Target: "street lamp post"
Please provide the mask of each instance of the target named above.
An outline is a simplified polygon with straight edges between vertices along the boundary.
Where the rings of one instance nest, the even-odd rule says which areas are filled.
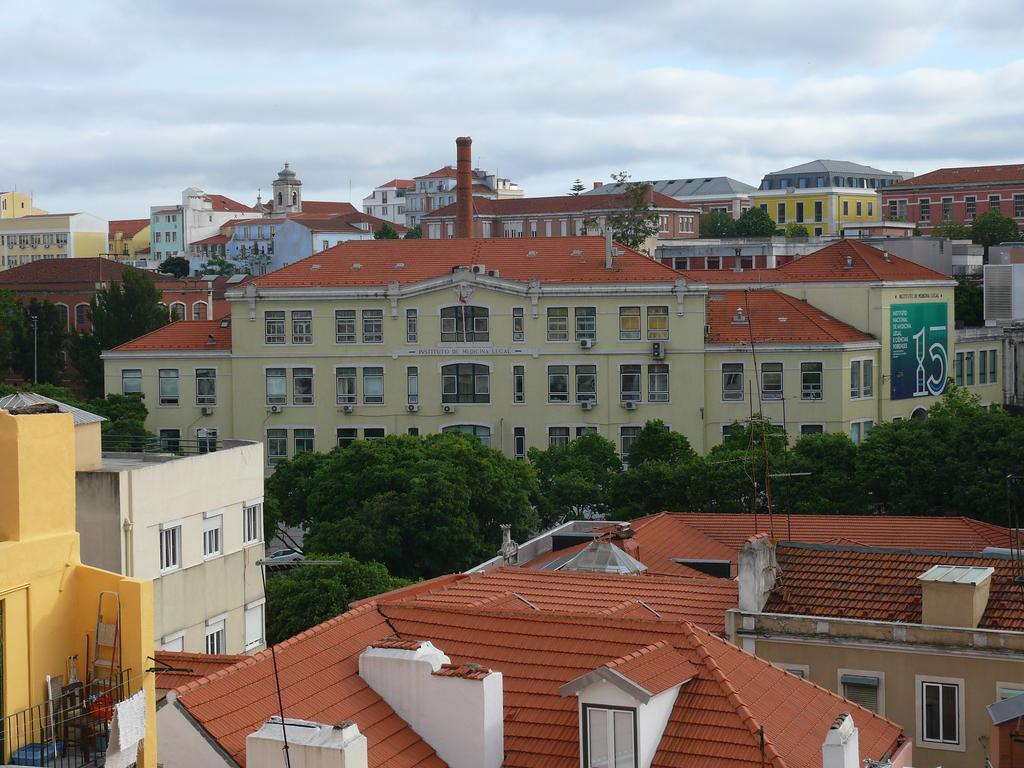
[[[31,315],[31,320],[33,328],[33,383],[38,384],[38,315]]]

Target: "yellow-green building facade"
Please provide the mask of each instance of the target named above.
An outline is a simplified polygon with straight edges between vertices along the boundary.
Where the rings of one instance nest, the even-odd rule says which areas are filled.
[[[0,269],[5,269],[44,259],[55,259],[96,257],[108,251],[108,226],[106,220],[84,213],[66,214],[36,214],[7,219],[0,219]]]

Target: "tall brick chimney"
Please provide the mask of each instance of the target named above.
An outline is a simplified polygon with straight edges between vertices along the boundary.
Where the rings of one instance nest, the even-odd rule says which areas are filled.
[[[455,238],[473,238],[473,186],[471,150],[472,140],[469,136],[456,138],[457,150],[457,186],[456,217],[454,234]]]

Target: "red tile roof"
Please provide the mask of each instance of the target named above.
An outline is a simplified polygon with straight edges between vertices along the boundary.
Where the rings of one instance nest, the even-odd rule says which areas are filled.
[[[725,270],[685,270],[681,272],[688,280],[713,284],[780,284],[806,282],[842,282],[913,281],[952,280],[948,276],[857,240],[842,239],[775,269],[760,269],[739,271]]]
[[[109,237],[113,238],[116,233],[121,233],[122,239],[129,239],[133,237],[146,227],[150,226],[150,219],[146,218],[144,219],[120,220],[112,220],[108,222],[108,229]]]
[[[528,568],[502,567],[487,572],[461,576],[455,581],[402,601],[426,606],[471,608],[493,613],[522,612],[585,615],[629,615],[691,621],[715,632],[724,632],[724,612],[736,606],[738,598],[736,582],[724,579],[666,577],[646,574],[623,579],[617,574],[599,574],[564,571],[545,571]],[[378,597],[379,602],[393,602],[390,595]]]
[[[391,187],[405,189],[415,189],[415,181],[411,179],[398,179],[396,178],[377,186],[380,188],[387,188]]]
[[[245,655],[209,654],[157,650],[154,655],[156,662],[156,686],[158,698],[162,699],[168,690],[174,689],[202,679],[249,658]]]
[[[461,239],[371,240],[346,242],[257,278],[254,283],[261,288],[385,285],[392,281],[408,284],[448,275],[455,266],[483,265],[489,270],[498,270],[502,279],[527,282],[535,278],[548,283],[672,283],[679,276],[674,270],[632,250],[622,248],[611,271],[605,268],[604,239],[600,237],[505,239]]]
[[[455,167],[448,165],[424,175],[415,177],[415,179],[440,178],[456,178],[457,173]]]
[[[433,675],[445,677],[453,677],[472,680],[483,680],[492,671],[473,663],[471,663],[457,665],[453,664],[444,664],[436,671],[432,672]]]
[[[477,196],[473,196],[474,215],[505,216],[528,216],[570,214],[596,214],[609,211],[618,211],[633,207],[625,193],[602,195],[568,195],[545,197],[494,199]],[[653,206],[657,209],[692,209],[692,206],[658,192],[653,192]],[[424,220],[443,217],[455,217],[458,203],[454,203],[424,215]]]
[[[873,337],[825,313],[808,303],[775,290],[760,289],[744,291],[710,292],[707,298],[707,322],[710,330],[706,341],[711,344],[749,344],[753,342],[764,344],[834,344],[875,341]]]
[[[65,284],[82,283],[93,284],[89,287],[94,288],[96,282],[115,280],[120,280],[125,271],[133,268],[123,263],[104,257],[86,257],[66,259],[45,259],[21,265],[0,271],[0,285]]]
[[[226,235],[218,234],[191,243],[192,246],[214,244],[226,244],[229,239]]]
[[[222,320],[178,320],[142,336],[115,347],[112,351],[119,352],[172,350],[193,351],[230,350],[232,341],[230,323],[226,327],[222,327]]]
[[[506,768],[577,768],[580,760],[576,698],[560,696],[560,687],[607,664],[654,693],[691,678],[680,691],[654,761],[656,768],[694,768],[725,763],[753,768],[820,768],[821,745],[829,726],[841,712],[850,712],[860,732],[861,758],[877,758],[896,749],[901,739],[901,727],[750,655],[691,623],[657,618],[640,619],[598,615],[572,615],[542,611],[503,613],[455,605],[432,605],[418,598],[365,605],[278,645],[277,658],[286,715],[330,724],[351,718],[368,738],[370,763],[379,768],[441,764],[431,750],[358,676],[358,656],[368,646],[397,641],[429,640],[452,660],[445,675],[479,675],[484,668],[503,673]],[[244,738],[277,709],[270,652],[265,651],[205,680],[179,689],[179,701],[196,723],[240,764],[245,765]],[[762,725],[764,729],[764,754],[760,749]],[[638,577],[614,576],[627,583]]]
[[[222,195],[209,194],[205,197],[212,205],[214,211],[227,212],[257,212],[257,209],[246,205]]]
[[[764,611],[831,617],[913,623],[921,623],[921,585],[917,578],[935,565],[994,567],[987,606],[979,624],[980,628],[1024,632],[1024,604],[1021,600],[1021,586],[1015,583],[1013,561],[1003,557],[908,550],[880,549],[820,545],[783,544],[777,547],[777,558],[782,578],[769,597]]]
[[[307,214],[326,215],[335,214],[358,213],[357,209],[349,202],[331,201],[318,201],[302,200],[302,213]]]
[[[406,232],[410,228],[358,211],[330,214],[301,213],[289,218],[310,228],[325,230],[337,228],[330,231],[343,231],[347,228],[361,232],[374,232],[386,223],[393,227],[400,234]],[[369,231],[355,226],[359,223],[365,223],[369,225]]]
[[[1024,164],[1001,165],[943,168],[910,178],[882,189],[882,193],[886,194],[891,190],[898,191],[925,186],[954,186],[972,184],[1024,183]]]

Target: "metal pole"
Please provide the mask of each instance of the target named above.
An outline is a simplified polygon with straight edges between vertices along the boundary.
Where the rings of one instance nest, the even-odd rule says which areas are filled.
[[[33,344],[34,348],[33,361],[33,383],[38,384],[38,319],[37,315],[32,315],[31,320],[33,327]]]

